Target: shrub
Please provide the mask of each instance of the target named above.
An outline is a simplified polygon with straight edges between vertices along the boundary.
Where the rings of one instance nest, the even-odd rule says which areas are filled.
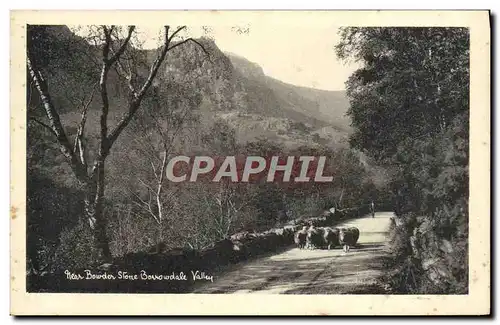
[[[73,269],[89,267],[94,261],[93,237],[88,226],[82,223],[80,223],[73,228],[62,230],[60,238],[60,244],[57,249],[55,255],[55,263],[54,265],[55,271],[60,271],[68,269]]]

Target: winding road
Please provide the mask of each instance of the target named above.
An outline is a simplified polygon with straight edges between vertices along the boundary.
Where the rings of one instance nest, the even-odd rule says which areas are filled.
[[[249,261],[233,265],[219,274],[214,274],[214,282],[205,284],[194,289],[192,293],[241,293],[278,294],[377,294],[384,293],[384,286],[378,280],[384,271],[383,259],[388,253],[387,238],[392,212],[378,212],[374,218],[369,216],[348,221],[336,226],[356,226],[360,231],[360,236],[357,247],[353,248],[347,254],[339,247],[332,250],[302,250],[290,247],[272,255],[263,256]]]

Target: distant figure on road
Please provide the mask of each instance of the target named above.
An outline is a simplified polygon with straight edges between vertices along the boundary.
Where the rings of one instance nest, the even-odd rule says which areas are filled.
[[[370,206],[370,211],[372,215],[372,218],[376,217],[375,216],[375,212],[374,203],[375,202],[371,201]]]

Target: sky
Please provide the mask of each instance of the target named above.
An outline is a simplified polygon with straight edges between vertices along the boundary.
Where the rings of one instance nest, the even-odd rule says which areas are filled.
[[[298,26],[275,26],[271,31],[266,28],[248,27],[247,33],[238,34],[229,28],[220,28],[216,31],[214,39],[216,43],[221,49],[244,57],[260,65],[263,69],[265,74],[282,81],[296,85],[328,90],[341,90],[345,89],[344,83],[353,71],[355,67],[345,65],[336,58],[334,47],[339,40],[337,33],[338,28],[305,28]]]
[[[345,64],[336,58],[334,47],[339,41],[338,26],[287,24],[281,24],[277,23],[272,25],[267,24],[247,25],[221,25],[205,27],[188,25],[187,30],[179,33],[178,37],[197,37],[204,36],[212,38],[222,51],[236,54],[260,65],[266,75],[290,84],[326,90],[345,90],[344,83],[357,66]],[[144,48],[154,48],[158,46],[162,28],[154,26],[138,26],[136,30],[138,39],[143,43]]]

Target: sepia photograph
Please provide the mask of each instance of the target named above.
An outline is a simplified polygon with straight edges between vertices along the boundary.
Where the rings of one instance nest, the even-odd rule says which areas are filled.
[[[11,88],[12,142],[11,269],[11,314],[324,314],[341,315],[454,314],[485,315],[490,313],[490,166],[489,12],[485,11],[402,12],[394,11],[279,11],[87,12],[11,11]],[[123,300],[122,306],[105,311],[99,303]],[[286,307],[266,306],[281,300]],[[166,302],[184,307],[159,307]],[[49,304],[53,298],[63,303]]]

